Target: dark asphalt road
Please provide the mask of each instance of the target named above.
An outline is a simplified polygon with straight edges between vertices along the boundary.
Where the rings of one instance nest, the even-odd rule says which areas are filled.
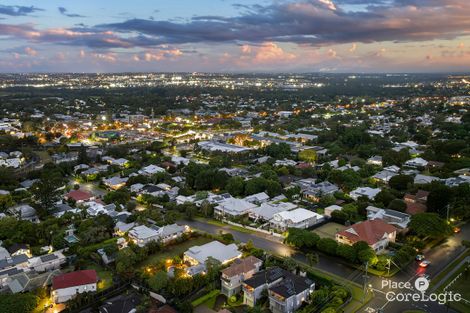
[[[425,253],[427,259],[431,261],[431,265],[427,268],[423,269],[418,266],[417,262],[413,262],[390,279],[395,282],[409,282],[413,285],[416,278],[420,275],[425,273],[429,274],[431,278],[445,268],[447,264],[456,258],[464,249],[461,245],[462,239],[470,240],[470,224],[467,224],[462,227],[461,233],[455,235],[442,244]],[[289,256],[306,264],[307,260],[304,254],[282,243],[276,239],[270,239],[267,235],[256,233],[250,233],[240,232],[232,229],[228,226],[220,226],[214,225],[200,221],[191,221],[185,220],[180,222],[188,225],[193,228],[209,233],[218,234],[221,232],[230,233],[234,236],[235,240],[246,243],[251,239],[255,246],[278,255],[285,256]],[[416,309],[434,313],[439,313],[452,312],[443,305],[433,302],[420,303],[391,301],[387,301],[385,293],[393,289],[382,289],[383,278],[370,275],[369,280],[374,297],[362,311],[372,313],[381,307],[385,313],[393,313]],[[322,255],[315,267],[319,269],[333,274],[362,285],[364,280],[362,272],[344,264],[339,263],[337,259]],[[406,293],[416,293],[416,290],[407,290]],[[398,292],[398,290],[392,290]]]

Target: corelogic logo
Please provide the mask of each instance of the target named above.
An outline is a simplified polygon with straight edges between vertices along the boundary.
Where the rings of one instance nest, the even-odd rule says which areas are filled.
[[[386,288],[399,290],[399,292],[393,290],[386,292],[386,298],[388,301],[411,302],[437,302],[442,305],[448,302],[458,302],[462,300],[462,297],[460,293],[455,293],[451,291],[447,291],[440,293],[426,293],[430,285],[430,283],[428,279],[424,277],[419,277],[414,281],[414,286],[409,282],[395,282],[391,280],[382,280],[382,289]]]

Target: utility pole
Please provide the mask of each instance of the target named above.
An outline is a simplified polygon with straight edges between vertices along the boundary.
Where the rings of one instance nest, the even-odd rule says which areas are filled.
[[[366,294],[368,286],[368,265],[369,261],[367,261],[365,265],[365,274],[363,276],[364,280],[363,291],[363,296],[362,303],[366,302],[365,301]]]
[[[387,267],[388,272],[386,273],[388,273],[387,276],[388,278],[390,275],[391,261],[391,260],[389,257],[387,260],[388,269]]]

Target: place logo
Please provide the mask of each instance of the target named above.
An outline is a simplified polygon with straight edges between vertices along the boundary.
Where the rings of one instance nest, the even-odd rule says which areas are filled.
[[[442,305],[448,302],[458,302],[462,300],[462,295],[459,293],[455,293],[451,291],[446,291],[439,293],[426,293],[430,286],[430,281],[425,277],[418,277],[413,284],[410,282],[396,282],[389,279],[387,280],[382,280],[382,289],[388,288],[393,290],[388,291],[385,293],[387,301],[410,302],[436,302]]]

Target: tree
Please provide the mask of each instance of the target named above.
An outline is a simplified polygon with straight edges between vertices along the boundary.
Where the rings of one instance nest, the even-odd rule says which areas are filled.
[[[321,238],[317,243],[317,248],[321,251],[331,255],[335,255],[338,244],[337,243],[334,239],[328,238]]]
[[[168,285],[168,276],[166,272],[164,271],[158,271],[155,275],[151,276],[147,281],[150,287],[153,291],[158,292],[163,289]]]
[[[316,162],[317,158],[317,154],[315,150],[311,149],[307,149],[299,152],[298,155],[299,160],[304,161],[309,163],[313,163]]]
[[[78,157],[77,162],[79,164],[86,164],[90,161],[87,154],[86,147],[83,145],[81,145],[79,149]]]
[[[117,255],[115,263],[116,263],[116,269],[118,273],[122,274],[126,274],[128,275],[133,272],[134,265],[137,263],[138,259],[137,255],[130,247],[126,247],[118,252]]]
[[[417,234],[418,236],[425,237],[438,238],[443,237],[449,234],[451,230],[446,220],[442,218],[436,213],[419,213],[412,216],[410,222],[408,226],[410,230]]]
[[[341,257],[348,261],[353,263],[356,262],[357,254],[355,250],[352,246],[343,244],[338,244],[336,251],[336,254]]]
[[[401,212],[405,212],[407,208],[407,206],[405,202],[403,200],[399,199],[393,199],[389,204],[387,208],[391,210],[395,210]]]
[[[24,312],[26,313],[33,312],[37,305],[38,305],[39,299],[38,297],[30,293],[26,293],[24,294],[8,294],[0,295],[0,307],[2,312]]]
[[[413,184],[413,179],[411,176],[405,175],[394,175],[389,181],[389,186],[394,189],[401,191],[406,191],[409,187],[409,186]]]
[[[270,156],[276,159],[282,159],[290,157],[291,153],[291,150],[289,145],[285,143],[281,143],[277,144],[278,143],[272,143],[265,148],[265,153]]]
[[[357,254],[357,258],[360,263],[364,263],[368,262],[370,264],[368,265],[373,265],[377,263],[377,257],[375,252],[372,248],[368,247],[367,249],[363,249],[358,252]]]
[[[243,178],[238,176],[234,176],[236,177],[232,177],[227,181],[226,190],[233,196],[242,196],[244,193],[244,187],[245,183]]]
[[[440,183],[432,182],[430,188],[430,192],[427,199],[427,205],[429,212],[437,213],[442,217],[446,217],[446,207],[450,202],[452,197],[452,193],[450,188]]]
[[[317,253],[308,253],[306,256],[309,264],[312,266],[318,263],[319,261],[319,257]]]
[[[294,228],[290,228],[289,230],[288,228],[288,234],[285,240],[285,242],[294,246],[300,249],[305,248],[311,248],[315,247],[315,246],[320,239],[320,237],[316,234],[307,230],[303,229]]]
[[[390,202],[396,198],[388,189],[382,189],[376,196],[374,199],[375,203],[379,206],[383,207],[387,207],[390,203]]]

